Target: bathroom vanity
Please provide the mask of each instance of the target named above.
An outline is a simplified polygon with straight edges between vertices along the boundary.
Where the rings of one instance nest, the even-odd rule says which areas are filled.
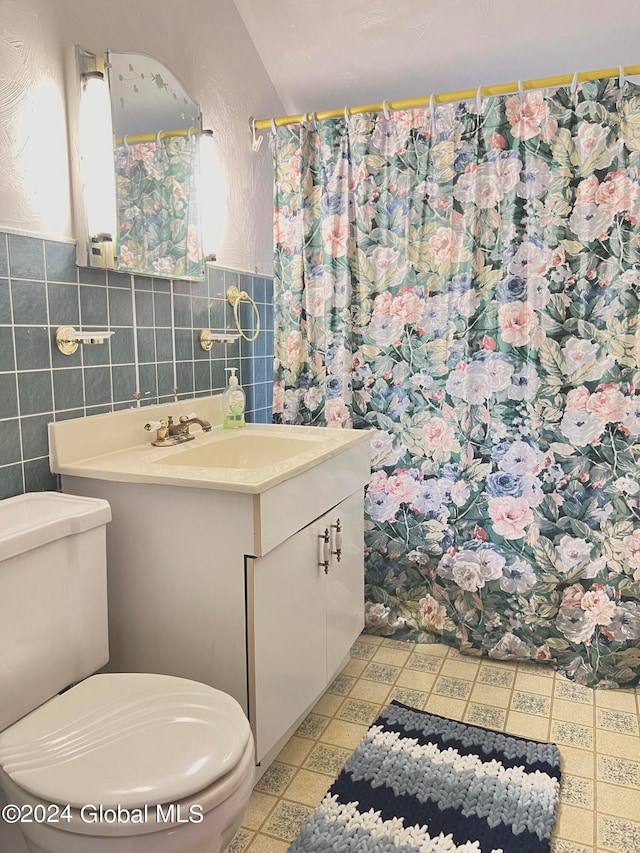
[[[61,475],[63,492],[105,498],[111,504],[113,519],[107,529],[110,671],[146,671],[186,677],[215,686],[237,698],[250,719],[256,743],[256,761],[263,772],[348,658],[349,649],[363,627],[363,490],[370,472],[369,441],[364,431],[254,425],[230,433],[221,429],[220,398],[213,397],[50,424],[51,465]],[[151,447],[143,423],[154,418],[184,414],[194,409],[214,426],[206,435],[192,428],[195,440],[174,448]]]

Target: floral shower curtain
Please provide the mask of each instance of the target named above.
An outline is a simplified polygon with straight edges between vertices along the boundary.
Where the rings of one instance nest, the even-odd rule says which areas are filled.
[[[631,686],[640,681],[640,395],[638,304],[640,280],[640,87],[596,80],[572,92],[567,88],[442,106],[429,110],[376,114],[279,128],[275,140],[276,339],[275,420],[285,422],[371,429],[372,474],[366,497],[366,615],[368,630],[401,639],[432,641],[434,634],[472,654],[554,662],[566,675],[587,684]]]
[[[168,136],[151,142],[133,144],[121,143],[116,147],[115,154],[118,234],[118,269],[145,272],[150,276],[202,280],[204,267],[200,242],[199,208],[196,187],[199,148],[197,137]]]

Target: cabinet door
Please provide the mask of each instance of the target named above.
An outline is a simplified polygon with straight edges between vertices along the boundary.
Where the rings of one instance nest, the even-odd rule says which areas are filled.
[[[322,543],[319,538],[328,523],[326,517],[313,522],[264,556],[253,560],[248,569],[248,610],[250,673],[253,689],[250,693],[250,714],[256,741],[256,755],[259,762],[326,688],[326,648],[325,571],[320,565]]]
[[[364,621],[364,512],[362,492],[357,492],[342,502],[329,513],[330,525],[336,525],[339,518],[342,531],[342,552],[340,562],[333,553],[326,581],[327,623],[327,677],[332,679],[348,654],[353,643],[362,630]],[[336,550],[336,527],[330,527],[332,551]]]

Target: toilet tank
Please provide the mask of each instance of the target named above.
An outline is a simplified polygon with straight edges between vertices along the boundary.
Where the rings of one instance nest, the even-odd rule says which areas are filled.
[[[108,501],[49,492],[23,494],[0,502],[0,731],[38,706],[70,684],[89,676],[108,661],[108,643],[105,527],[112,517]]]

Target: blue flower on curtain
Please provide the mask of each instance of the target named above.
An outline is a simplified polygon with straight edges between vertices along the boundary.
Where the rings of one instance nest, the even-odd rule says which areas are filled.
[[[639,346],[640,230],[640,88],[628,83],[622,92],[615,80],[584,83],[574,95],[567,88],[485,100],[480,110],[475,102],[438,105],[434,122],[427,109],[321,122],[317,129],[299,125],[279,128],[275,145],[276,376],[273,407],[279,422],[364,428],[371,431],[372,476],[365,497],[366,623],[369,631],[425,643],[437,636],[471,654],[551,662],[568,676],[587,684],[631,686],[640,682],[640,395]]]

